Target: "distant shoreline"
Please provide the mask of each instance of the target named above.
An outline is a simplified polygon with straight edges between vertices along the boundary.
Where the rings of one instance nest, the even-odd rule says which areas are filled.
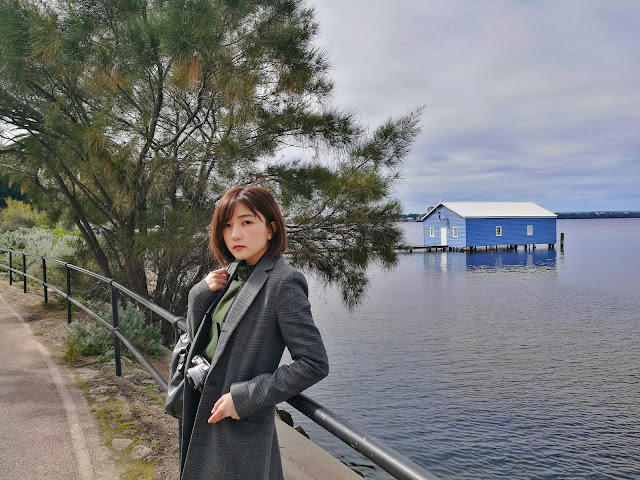
[[[640,211],[593,211],[591,212],[556,212],[558,219],[583,219],[606,218],[640,218]],[[412,213],[410,214],[404,214],[400,216],[399,221],[405,222],[418,221],[418,219],[425,215]]]
[[[627,211],[601,211],[599,212],[567,212],[557,213],[559,219],[582,219],[605,218],[640,218],[640,212],[638,211],[633,212]]]

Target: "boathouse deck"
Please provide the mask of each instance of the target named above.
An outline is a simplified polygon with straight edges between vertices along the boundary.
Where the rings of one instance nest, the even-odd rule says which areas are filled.
[[[397,247],[396,249],[402,251],[407,251],[411,253],[415,250],[425,250],[429,252],[433,251],[435,252],[440,251],[442,252],[447,251],[464,252],[487,251],[496,251],[500,248],[506,250],[518,250],[519,247],[523,247],[524,250],[532,250],[536,249],[538,244],[515,244],[513,245],[495,245],[481,246],[457,247],[446,245],[402,245]],[[549,243],[547,245],[549,249],[555,249],[555,243]],[[563,247],[563,242],[561,242],[561,247]]]

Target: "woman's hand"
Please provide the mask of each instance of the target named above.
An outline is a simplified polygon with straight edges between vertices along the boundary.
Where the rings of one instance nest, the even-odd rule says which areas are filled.
[[[216,423],[221,420],[225,418],[230,417],[236,420],[241,419],[238,415],[232,398],[231,393],[226,393],[216,402],[211,412],[212,414],[210,418],[208,419],[208,423]]]
[[[226,284],[228,277],[228,272],[223,268],[216,270],[211,272],[206,276],[205,281],[210,291],[214,292],[222,290]]]

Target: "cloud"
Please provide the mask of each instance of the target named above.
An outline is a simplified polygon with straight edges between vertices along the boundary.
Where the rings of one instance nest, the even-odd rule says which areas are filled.
[[[404,179],[396,192],[406,211],[419,212],[439,200],[533,200],[554,211],[601,209],[640,209],[640,91],[640,64],[636,61],[640,35],[640,2],[633,1],[562,0],[529,2],[498,0],[476,2],[449,0],[376,0],[343,2],[324,0],[315,3],[321,30],[320,42],[326,47],[333,64],[337,104],[357,109],[372,126],[424,104],[423,130],[404,168]]]

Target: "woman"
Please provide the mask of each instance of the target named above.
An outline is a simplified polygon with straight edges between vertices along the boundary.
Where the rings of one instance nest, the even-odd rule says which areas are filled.
[[[211,365],[201,393],[189,385],[185,386],[181,450],[181,478],[185,480],[221,480],[282,479],[283,475],[275,426],[275,405],[313,385],[328,374],[327,356],[321,337],[313,321],[307,296],[307,285],[303,275],[289,266],[281,256],[287,245],[285,223],[279,208],[269,192],[259,187],[235,187],[226,192],[218,202],[212,218],[210,247],[220,264],[227,267],[212,272],[190,291],[187,324],[193,341],[187,364],[188,368],[193,365],[192,359],[196,354],[205,357]],[[289,349],[293,363],[278,367],[285,345]],[[213,312],[211,320],[202,318],[210,306]]]

